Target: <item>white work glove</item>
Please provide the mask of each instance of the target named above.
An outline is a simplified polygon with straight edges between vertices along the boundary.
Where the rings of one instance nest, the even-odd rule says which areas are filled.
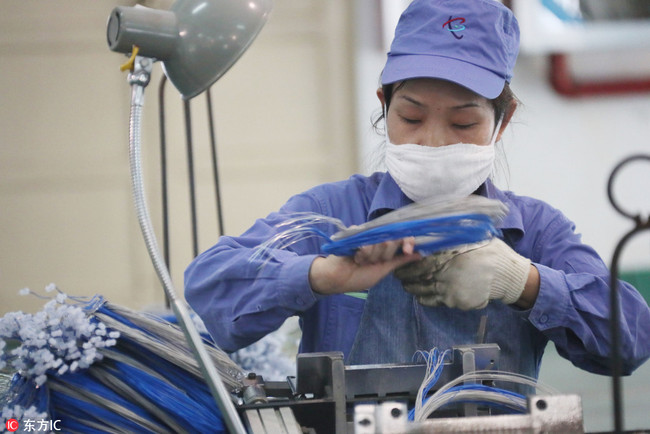
[[[426,306],[436,306],[443,305],[464,310],[485,308],[490,300],[497,299],[507,304],[513,304],[520,298],[529,274],[531,261],[517,253],[501,240],[495,237],[490,241],[462,247],[428,256],[419,261],[407,264],[395,270],[394,274],[402,283],[405,290],[415,296],[419,303]]]

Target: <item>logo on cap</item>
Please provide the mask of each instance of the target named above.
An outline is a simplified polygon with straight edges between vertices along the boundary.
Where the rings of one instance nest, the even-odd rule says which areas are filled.
[[[447,29],[456,39],[462,39],[464,35],[460,35],[459,32],[464,31],[466,27],[464,26],[465,18],[459,17],[454,19],[451,15],[448,20],[444,23],[443,23],[442,27]]]

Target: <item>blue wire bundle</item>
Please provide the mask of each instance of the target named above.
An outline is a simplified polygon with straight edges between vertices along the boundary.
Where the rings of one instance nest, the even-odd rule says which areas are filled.
[[[491,238],[499,234],[489,216],[481,214],[463,214],[457,215],[393,223],[373,228],[342,238],[335,240],[328,237],[329,242],[320,247],[323,253],[341,256],[353,256],[355,251],[362,246],[381,243],[381,242],[409,237],[426,237],[427,240],[416,243],[415,250],[424,254],[429,254],[461,245],[477,243]]]
[[[260,260],[264,263],[272,258],[274,249],[286,249],[296,243],[312,238],[318,238],[326,240],[321,246],[321,253],[342,256],[353,256],[359,247],[410,237],[415,237],[415,250],[424,255],[430,254],[464,245],[473,244],[488,240],[500,234],[496,226],[508,212],[507,206],[500,201],[476,195],[471,195],[456,201],[441,203],[433,200],[413,203],[357,226],[347,227],[340,219],[315,213],[301,212],[288,214],[285,221],[277,225],[278,232],[255,249],[250,259],[251,262]]]
[[[0,349],[16,346],[1,353],[0,368],[6,365],[16,371],[9,388],[0,399],[3,418],[38,421],[57,421],[63,431],[73,433],[127,432],[138,433],[226,432],[219,410],[180,329],[158,318],[107,303],[103,298],[97,296],[89,300],[75,298],[73,304],[62,293],[48,303],[43,311],[33,315],[11,313],[0,319]],[[208,350],[229,391],[240,386],[245,373],[220,350],[213,346]]]

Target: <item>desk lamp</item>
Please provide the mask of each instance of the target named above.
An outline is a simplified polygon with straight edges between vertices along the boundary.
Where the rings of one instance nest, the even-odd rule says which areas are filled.
[[[133,7],[115,7],[109,18],[107,28],[107,42],[111,50],[132,55],[130,60],[122,69],[129,69],[128,82],[132,87],[129,137],[130,147],[129,153],[133,196],[140,226],[151,260],[173,310],[195,355],[229,432],[234,433],[245,433],[245,429],[225,388],[202,343],[201,338],[192,321],[185,301],[177,296],[167,267],[159,251],[145,199],[140,155],[141,137],[141,115],[144,102],[144,89],[148,85],[154,62],[160,61],[165,75],[180,93],[184,100],[188,100],[206,90],[230,68],[250,45],[266,22],[271,11],[271,0],[177,0],[168,11],[137,6]]]

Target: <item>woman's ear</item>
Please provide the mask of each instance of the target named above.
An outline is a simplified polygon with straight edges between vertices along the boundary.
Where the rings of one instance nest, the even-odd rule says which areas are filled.
[[[385,95],[382,87],[379,87],[376,92],[378,99],[379,99],[383,110],[385,107]]]
[[[508,108],[504,114],[504,117],[500,127],[500,129],[497,135],[496,141],[498,142],[501,138],[502,135],[509,123],[517,108],[517,101],[513,99],[510,104]]]

